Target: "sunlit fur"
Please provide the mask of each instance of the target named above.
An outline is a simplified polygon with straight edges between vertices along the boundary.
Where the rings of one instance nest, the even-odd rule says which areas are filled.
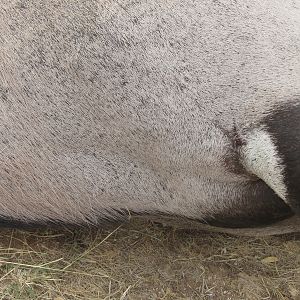
[[[235,1],[149,0],[79,0],[75,1],[51,0],[43,1],[0,0],[0,214],[6,224],[12,222],[45,224],[49,223],[70,224],[96,224],[109,220],[122,220],[139,215],[176,217],[226,227],[249,227],[254,227],[268,225],[277,221],[277,213],[284,207],[284,215],[278,215],[278,221],[291,216],[289,195],[285,191],[285,165],[279,173],[267,174],[261,164],[244,164],[257,152],[248,145],[256,129],[266,128],[265,133],[276,147],[276,142],[265,123],[281,107],[300,104],[300,0],[239,0]],[[292,223],[270,232],[297,231],[300,227]],[[265,159],[275,160],[274,151],[268,151],[271,156]],[[278,153],[278,162],[283,153]]]

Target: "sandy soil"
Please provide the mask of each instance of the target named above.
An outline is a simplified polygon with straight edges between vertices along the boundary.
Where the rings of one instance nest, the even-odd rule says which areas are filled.
[[[235,237],[230,235],[180,231],[149,222],[135,222],[108,230],[32,230],[28,231],[4,229],[0,230],[0,299],[51,299],[55,300],[72,299],[218,299],[300,299],[300,234],[263,238]]]

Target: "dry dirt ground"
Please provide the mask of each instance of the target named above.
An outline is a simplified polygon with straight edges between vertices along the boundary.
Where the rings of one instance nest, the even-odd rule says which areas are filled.
[[[53,299],[57,300],[72,299],[223,299],[300,299],[300,235],[290,235],[262,238],[238,237],[214,233],[178,231],[149,222],[136,222],[107,230],[48,230],[43,229],[26,231],[6,229],[0,229],[0,299]]]

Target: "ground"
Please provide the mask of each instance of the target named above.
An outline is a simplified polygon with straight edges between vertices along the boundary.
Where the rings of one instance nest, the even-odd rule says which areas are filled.
[[[261,238],[239,237],[222,234],[201,232],[181,231],[148,222],[136,221],[126,225],[117,226],[108,230],[83,229],[77,230],[56,230],[42,229],[26,231],[22,230],[0,229],[0,299],[50,299],[54,300],[73,299],[216,299],[300,299],[300,234]]]

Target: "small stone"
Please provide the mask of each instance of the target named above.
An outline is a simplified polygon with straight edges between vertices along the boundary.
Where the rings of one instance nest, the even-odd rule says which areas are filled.
[[[266,263],[266,264],[278,262],[279,260],[277,257],[273,256],[268,256],[270,257],[265,257],[265,258],[261,260],[261,262]]]

